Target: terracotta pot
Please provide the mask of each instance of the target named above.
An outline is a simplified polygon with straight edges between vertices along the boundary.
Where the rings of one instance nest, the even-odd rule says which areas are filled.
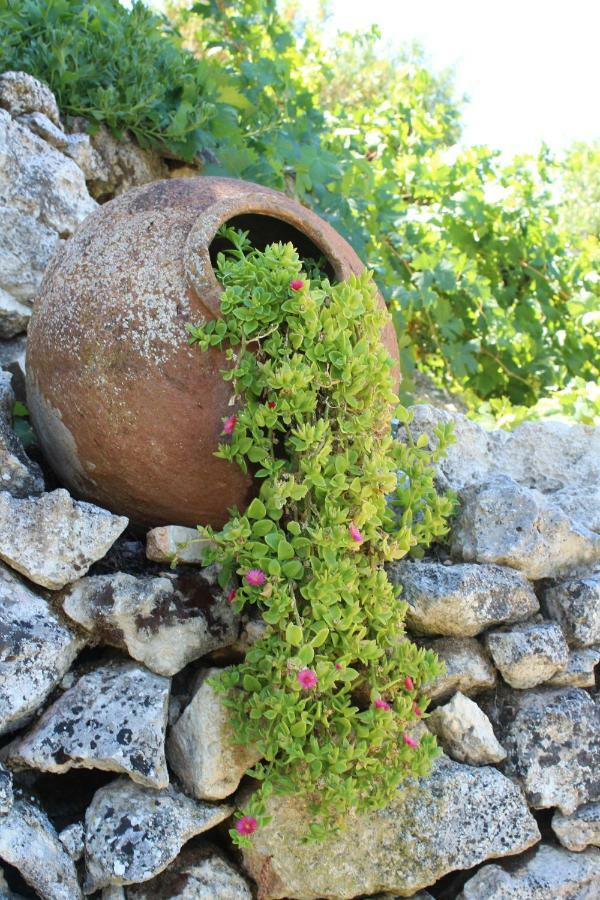
[[[224,178],[198,177],[160,181],[130,191],[97,209],[64,246],[47,271],[31,321],[28,345],[28,402],[32,420],[46,454],[60,481],[79,497],[90,500],[143,524],[223,524],[232,505],[244,508],[252,494],[252,482],[233,465],[214,457],[224,418],[232,412],[230,386],[220,377],[225,355],[215,350],[203,353],[187,344],[186,324],[219,315],[220,288],[212,269],[209,248],[219,226],[229,221],[248,229],[258,247],[275,240],[292,240],[303,254],[322,253],[336,278],[343,279],[363,266],[351,247],[325,221],[282,194],[250,183]],[[385,344],[397,360],[396,340],[390,323],[384,334]]]

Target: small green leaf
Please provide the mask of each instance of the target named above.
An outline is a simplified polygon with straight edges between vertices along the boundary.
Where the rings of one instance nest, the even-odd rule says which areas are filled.
[[[293,623],[289,623],[286,629],[286,642],[292,646],[298,647],[302,644],[303,636],[303,629],[298,625]]]

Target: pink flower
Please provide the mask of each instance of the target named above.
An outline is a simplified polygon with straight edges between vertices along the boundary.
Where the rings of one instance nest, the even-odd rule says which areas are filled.
[[[317,677],[315,672],[308,668],[304,668],[297,673],[297,679],[302,688],[306,690],[314,688],[317,684]]]
[[[269,401],[267,405],[269,409],[274,409],[276,406],[276,402],[274,401]]]
[[[403,740],[404,744],[412,748],[416,748],[419,746],[417,740],[416,742],[413,738],[406,734],[403,735]]]
[[[343,664],[339,662],[335,662],[335,667],[337,670],[341,670],[343,668]]]
[[[292,290],[297,291],[301,290],[305,283],[302,279],[295,279],[290,281],[290,286]]]
[[[235,824],[236,831],[241,835],[250,835],[255,832],[258,826],[257,820],[253,817],[247,815],[240,818]]]
[[[414,689],[414,683],[411,677],[407,675],[404,681],[404,685],[407,691],[413,691]]]
[[[374,706],[378,709],[391,710],[390,704],[381,698],[374,699]]]
[[[223,432],[228,435],[232,434],[237,423],[237,418],[234,414],[225,420],[223,428]]]
[[[349,532],[352,539],[356,542],[362,542],[363,538],[361,533],[359,529],[352,523],[351,523],[349,527]]]
[[[246,573],[245,578],[246,582],[251,586],[255,587],[259,587],[265,584],[266,580],[266,575],[262,570],[258,569],[251,569]]]
[[[418,717],[422,716],[422,711],[420,707],[415,703],[417,702],[413,703],[413,708],[414,714]]]
[[[235,598],[237,593],[237,588],[233,588],[228,592],[227,597],[227,602],[232,603]]]

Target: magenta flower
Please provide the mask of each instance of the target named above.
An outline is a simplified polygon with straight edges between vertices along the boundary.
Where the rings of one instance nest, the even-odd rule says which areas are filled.
[[[227,597],[227,602],[232,603],[235,598],[237,593],[237,588],[233,588],[228,592]]]
[[[301,290],[305,283],[302,279],[295,279],[290,281],[290,286],[292,290],[297,291]]]
[[[308,668],[304,668],[297,673],[297,679],[302,688],[306,690],[309,690],[316,687],[318,679],[315,672]]]
[[[412,748],[416,748],[419,746],[417,741],[413,739],[413,738],[406,734],[403,735],[403,740],[404,744]]]
[[[338,670],[340,670],[343,668],[343,664],[340,662],[336,662],[335,664],[335,668]]]
[[[413,703],[413,708],[414,714],[418,717],[422,716],[422,711],[420,707],[415,703],[417,702]]]
[[[232,434],[237,423],[237,418],[234,414],[225,420],[223,428],[223,432],[228,435]]]
[[[414,689],[414,683],[411,677],[407,675],[404,681],[404,685],[407,691],[413,691]]]
[[[386,701],[380,698],[378,698],[373,701],[374,705],[377,709],[391,710],[391,705]]]
[[[349,532],[352,539],[356,542],[362,542],[363,538],[361,533],[359,529],[352,523],[351,523],[349,527]]]
[[[251,569],[246,573],[245,578],[247,584],[253,587],[259,587],[265,584],[266,580],[266,575],[262,570],[258,569]]]
[[[269,409],[274,409],[276,406],[276,402],[274,401],[269,401],[267,405]]]
[[[257,820],[251,816],[245,815],[238,820],[235,824],[236,831],[241,835],[250,835],[255,832],[258,826]]]

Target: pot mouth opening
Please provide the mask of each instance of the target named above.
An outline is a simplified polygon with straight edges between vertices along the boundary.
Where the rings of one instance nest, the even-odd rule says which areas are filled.
[[[291,242],[297,250],[301,260],[311,260],[318,261],[320,270],[332,283],[337,281],[333,264],[320,247],[299,229],[282,219],[259,213],[246,213],[231,217],[222,223],[229,227],[248,232],[249,239],[256,249],[263,250],[267,245],[278,242],[284,243]],[[224,238],[217,234],[210,243],[209,252],[212,268],[216,270],[218,254],[230,248],[231,244]]]

